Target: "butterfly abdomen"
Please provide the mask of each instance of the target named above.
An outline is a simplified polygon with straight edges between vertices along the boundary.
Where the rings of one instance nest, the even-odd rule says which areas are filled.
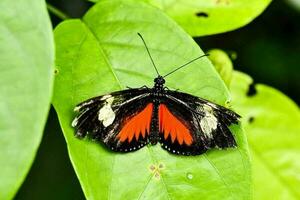
[[[160,139],[159,136],[159,126],[158,115],[159,101],[155,99],[153,99],[153,111],[152,116],[151,127],[150,131],[149,140],[150,144],[154,145],[158,143]]]

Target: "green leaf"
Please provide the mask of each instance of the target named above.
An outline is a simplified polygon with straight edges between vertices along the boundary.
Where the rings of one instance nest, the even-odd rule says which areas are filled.
[[[52,30],[50,21],[46,9],[45,3],[41,1],[30,0],[24,1],[1,0],[0,5],[1,10],[0,15],[0,70],[0,130],[1,134],[0,141],[0,163],[1,167],[0,174],[1,179],[0,184],[0,199],[11,199],[23,181],[32,163],[41,139],[50,104],[53,78],[54,51]]]
[[[74,115],[73,109],[76,104],[91,97],[130,87],[140,87],[147,84],[150,88],[153,84],[153,79],[156,75],[142,42],[137,35],[138,31],[144,36],[159,70],[163,74],[188,61],[204,53],[188,35],[161,11],[141,2],[131,1],[109,1],[100,1],[84,16],[83,20],[68,20],[60,24],[55,30],[55,37],[57,49],[57,58],[56,62],[58,73],[56,77],[53,103],[57,112],[68,146],[70,156],[86,197],[92,199],[190,199],[194,198],[223,199],[250,199],[250,165],[245,137],[239,126],[232,126],[239,148],[224,150],[213,150],[202,156],[188,157],[172,155],[163,150],[159,145],[145,148],[133,153],[121,154],[109,152],[105,147],[87,139],[81,140],[74,137],[74,129],[70,126]],[[206,57],[167,78],[167,87],[176,88],[211,100],[223,105],[229,97],[228,91],[212,65]],[[149,168],[155,168],[154,172]],[[161,168],[157,167],[161,164]]]
[[[222,79],[225,83],[228,88],[229,88],[232,77],[233,69],[233,65],[230,58],[229,57],[225,52],[219,49],[213,49],[208,51],[209,57],[209,58],[216,69],[220,75]]]
[[[202,36],[209,35],[226,32],[242,27],[249,23],[262,13],[272,0],[253,0],[249,1],[241,0],[205,0],[207,1],[199,0],[187,0],[183,1],[171,0],[146,0],[157,6],[170,16],[180,25],[192,36]]]
[[[254,0],[250,1],[240,0],[186,0],[182,1],[174,0],[143,0],[161,9],[170,16],[192,36],[202,36],[216,34],[230,31],[241,27],[246,25],[252,21],[263,12],[266,7],[270,4],[271,0]],[[102,0],[92,0],[90,1],[97,2]]]
[[[300,148],[299,144],[300,138],[300,115],[299,108],[295,103],[282,93],[268,86],[261,84],[256,84],[255,88],[256,94],[249,93],[253,95],[247,96],[248,90],[252,80],[249,76],[239,72],[235,72],[233,77],[231,89],[233,96],[234,107],[243,117],[243,123],[249,143],[253,161],[254,199],[259,200],[270,199],[270,191],[272,191],[272,196],[277,199],[300,199],[300,193],[299,189],[300,185],[299,173],[300,169],[300,162],[299,158]]]

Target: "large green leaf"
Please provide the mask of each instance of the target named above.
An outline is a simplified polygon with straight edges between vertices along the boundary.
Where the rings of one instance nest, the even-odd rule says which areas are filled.
[[[297,105],[282,93],[270,87],[260,84],[256,84],[255,90],[252,85],[249,93],[249,86],[252,82],[251,78],[244,74],[236,72],[233,77],[231,88],[233,95],[234,108],[243,116],[243,122],[244,128],[247,133],[248,139],[253,160],[254,198],[256,200],[270,199],[270,190],[274,199],[300,199],[300,180],[299,176],[300,168],[300,147],[299,143],[300,139],[300,112]]]
[[[0,3],[0,72],[0,135],[0,163],[1,167],[0,174],[0,199],[11,199],[14,195],[24,179],[29,169],[34,158],[42,136],[43,130],[50,104],[53,78],[54,53],[52,29],[44,1],[33,0],[21,1],[2,0]]]
[[[209,35],[226,32],[242,27],[249,23],[262,13],[272,0],[202,0],[186,0],[182,1],[176,0],[143,0],[161,9],[170,16],[180,25],[192,36],[200,36]],[[96,2],[102,0],[90,0]]]
[[[201,156],[191,157],[185,157],[172,155],[161,149],[159,145],[151,147],[146,147],[134,153],[122,154],[109,152],[103,146],[88,140],[80,140],[74,137],[74,130],[71,126],[71,122],[74,116],[73,109],[76,104],[90,97],[122,89],[127,86],[138,87],[145,85],[152,86],[155,73],[145,49],[136,32],[141,32],[148,44],[154,59],[161,73],[165,74],[175,67],[203,54],[201,50],[189,36],[161,11],[141,2],[131,1],[113,1],[109,0],[99,2],[84,16],[83,20],[68,20],[60,24],[55,31],[55,37],[57,48],[57,71],[53,103],[58,114],[68,146],[70,157],[87,199],[197,199],[201,198],[214,199],[250,199],[250,167],[246,141],[244,135],[239,126],[232,126],[239,147],[235,149],[221,150],[213,150]],[[167,78],[167,86],[191,93],[211,100],[220,104],[224,104],[228,98],[228,90],[207,58],[203,58],[177,73]]]

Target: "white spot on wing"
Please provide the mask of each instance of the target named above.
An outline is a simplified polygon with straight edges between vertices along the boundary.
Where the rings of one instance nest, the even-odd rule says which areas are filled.
[[[214,104],[210,102],[207,102],[208,105],[216,109],[217,109],[217,106]]]
[[[105,100],[111,97],[112,97],[109,93],[108,95],[104,95],[100,100]]]
[[[79,111],[82,106],[76,106],[74,109],[75,112]]]
[[[82,107],[90,104],[94,102],[94,100],[90,100],[90,101],[82,103],[81,105],[75,107],[74,110],[75,112],[80,110],[81,107],[82,109]]]
[[[78,122],[78,118],[74,118],[74,120],[73,120],[71,125],[73,126],[71,127],[75,127],[76,126]]]
[[[115,118],[115,114],[112,109],[111,106],[113,102],[114,99],[115,98],[110,95],[111,96],[106,98],[106,102],[104,106],[99,110],[98,116],[98,120],[102,122],[103,126],[107,127],[112,124]],[[108,96],[107,94],[106,96]]]
[[[106,127],[112,124],[115,118],[115,114],[112,109],[110,105],[108,104],[106,105],[104,105],[99,111],[98,117],[99,121],[101,121],[105,127]]]
[[[111,97],[106,99],[107,104],[111,104],[110,105],[113,103],[114,99],[114,97]]]
[[[202,130],[205,135],[211,138],[212,136],[211,132],[217,128],[217,126],[218,122],[216,117],[214,116],[213,111],[211,107],[206,105],[203,105],[203,110],[205,114],[205,116],[201,119],[200,124]]]

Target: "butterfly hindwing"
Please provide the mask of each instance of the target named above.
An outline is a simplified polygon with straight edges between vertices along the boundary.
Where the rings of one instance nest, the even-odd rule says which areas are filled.
[[[76,106],[75,109],[78,113],[77,117],[73,121],[72,126],[76,128],[76,135],[80,137],[89,136],[96,140],[102,141],[109,148],[114,151],[133,151],[138,149],[148,143],[148,137],[150,130],[149,124],[151,120],[153,106],[149,101],[149,97],[150,93],[148,88],[141,88],[139,89],[131,89],[120,91],[105,95],[92,98]]]
[[[160,142],[163,148],[170,152],[174,154],[191,155],[201,154],[206,150],[203,144],[201,138],[200,140],[201,135],[191,121],[193,120],[192,116],[189,110],[186,109],[178,104],[171,101],[166,101],[159,106],[159,128]]]
[[[167,90],[164,101],[169,113],[184,125],[186,129],[178,132],[177,129],[164,130],[160,132],[162,147],[172,153],[188,155],[197,155],[202,153],[211,148],[219,148],[236,147],[236,142],[229,128],[230,125],[238,122],[239,115],[228,109],[203,99],[184,93]],[[193,138],[192,143],[190,144],[177,140],[181,137],[185,137],[186,133],[190,134],[189,138]],[[172,140],[171,134],[165,132],[177,132],[172,134],[180,137],[174,141],[174,135]],[[164,120],[160,123],[171,123],[169,122],[163,122]],[[181,132],[184,134],[180,136]],[[171,137],[165,137],[167,135]]]
[[[134,151],[139,149],[148,144],[148,140],[150,132],[150,126],[152,115],[153,108],[153,104],[149,102],[147,98],[138,100],[120,108],[116,114],[116,121],[112,126],[108,127],[105,133],[102,138],[103,143],[107,145],[111,150],[121,152],[125,152]]]

